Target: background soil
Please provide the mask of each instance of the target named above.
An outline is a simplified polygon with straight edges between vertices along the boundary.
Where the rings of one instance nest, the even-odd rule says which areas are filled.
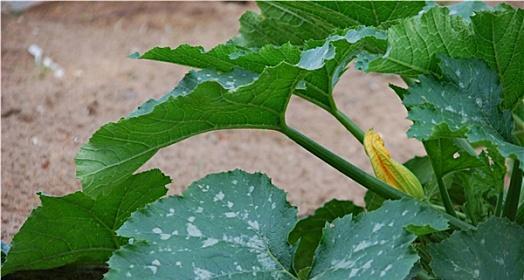
[[[36,6],[20,14],[2,13],[2,86],[2,161],[2,240],[9,242],[33,208],[39,205],[37,192],[59,195],[79,190],[81,185],[75,178],[74,157],[79,148],[97,128],[126,114],[150,97],[159,97],[172,88],[188,69],[164,63],[132,60],[125,57],[131,53],[159,45],[175,46],[182,43],[196,44],[209,48],[228,39],[238,32],[238,17],[247,9],[257,9],[253,3],[246,4],[221,2],[138,3],[134,2],[59,3],[55,2]],[[250,171],[261,171],[272,177],[275,184],[288,192],[290,201],[303,213],[309,212],[331,198],[350,199],[361,205],[365,190],[277,132],[237,130],[216,132],[200,135],[163,150],[147,163],[144,169],[158,167],[173,178],[169,193],[179,193],[191,182],[209,173],[238,168]],[[406,112],[393,92],[387,88],[388,83],[402,84],[396,77],[369,75],[351,70],[340,81],[334,93],[340,108],[364,128],[374,128],[383,134],[387,145],[396,159],[403,161],[423,152],[422,147],[416,141],[406,139],[405,132],[411,123],[406,119]],[[360,166],[371,170],[361,147],[331,116],[303,100],[294,97],[288,115],[290,124]],[[60,80],[36,65],[27,50],[31,44],[38,44],[46,54],[65,69],[65,75]]]

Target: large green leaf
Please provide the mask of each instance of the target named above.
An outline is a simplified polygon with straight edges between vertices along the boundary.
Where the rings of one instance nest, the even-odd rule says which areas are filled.
[[[365,27],[350,29],[317,41],[308,41],[303,52],[297,47],[287,44],[280,46],[273,46],[269,45],[256,50],[250,50],[230,44],[220,45],[206,52],[203,48],[186,45],[182,45],[174,49],[168,47],[162,48],[153,48],[142,55],[135,53],[132,57],[180,64],[197,68],[204,68],[228,73],[221,73],[222,75],[233,76],[228,74],[235,69],[244,69],[247,76],[251,76],[251,72],[260,73],[268,66],[274,66],[284,61],[312,71],[305,79],[305,85],[301,85],[294,93],[329,111],[337,110],[332,97],[332,91],[339,78],[344,72],[347,66],[359,51],[363,49],[378,52],[385,49],[385,34],[378,29]]]
[[[482,62],[478,60],[461,60],[442,57],[439,65],[443,75],[443,79],[438,79],[432,76],[420,76],[420,83],[411,87],[403,100],[404,105],[410,110],[408,116],[414,123],[408,132],[408,136],[423,140],[442,138],[464,137],[471,143],[478,143],[494,147],[505,157],[511,157],[515,159],[524,160],[524,148],[513,144],[511,133],[512,125],[511,112],[507,110],[501,110],[499,105],[501,101],[501,89],[497,82],[498,76]]]
[[[314,254],[320,242],[325,224],[331,222],[336,218],[340,218],[348,214],[358,215],[364,210],[349,201],[343,201],[334,199],[328,202],[314,212],[315,213],[299,221],[290,233],[288,240],[291,244],[298,244],[293,260],[293,268],[298,274],[300,279],[306,279],[313,263]]]
[[[477,57],[487,62],[489,66],[497,72],[503,89],[503,104],[505,108],[512,108],[518,100],[524,96],[524,85],[518,78],[524,76],[524,52],[520,46],[524,45],[524,9],[514,9],[506,5],[501,5],[494,9],[489,9],[481,4],[467,3],[461,3],[460,6],[451,6],[451,13],[447,7],[434,7],[421,15],[406,19],[388,29],[388,50],[384,53],[361,54],[358,66],[366,71],[386,73],[395,73],[407,77],[415,77],[421,74],[438,74],[434,59],[436,55],[441,54],[455,58],[472,58]],[[467,15],[471,15],[475,10],[476,14],[469,19]]]
[[[473,57],[475,53],[472,33],[469,26],[462,17],[456,16],[450,16],[448,8],[444,7],[435,7],[419,16],[403,20],[398,24],[393,26],[388,29],[388,48],[386,54],[371,54],[371,57],[366,56],[362,56],[361,61],[358,65],[366,71],[385,73],[394,73],[409,77],[416,77],[421,74],[437,73],[438,69],[434,69],[434,59],[436,54],[444,54],[456,58],[464,58]],[[365,64],[364,60],[371,60]]]
[[[284,124],[284,113],[291,93],[294,92],[331,112],[337,111],[332,96],[332,90],[339,77],[346,69],[347,65],[360,48],[369,47],[380,41],[381,32],[371,28],[363,28],[355,30],[349,30],[341,35],[333,35],[319,46],[317,42],[310,42],[312,47],[302,52],[289,44],[277,47],[269,46],[254,51],[230,45],[221,45],[207,52],[201,48],[184,45],[175,49],[165,48],[155,48],[138,57],[200,67],[211,68],[196,72],[190,72],[175,89],[160,99],[148,101],[125,119],[106,125],[96,132],[87,144],[82,147],[77,157],[77,175],[83,183],[84,191],[91,195],[96,195],[102,191],[105,185],[124,180],[161,148],[202,132],[220,129],[243,128],[280,129]],[[305,83],[299,83],[305,76]]]
[[[188,94],[169,98],[151,109],[149,113],[123,119],[116,123],[106,124],[93,135],[87,144],[83,145],[76,157],[77,175],[83,183],[84,192],[95,196],[103,192],[105,186],[123,181],[155,154],[159,149],[197,134],[220,129],[253,128],[278,130],[285,125],[284,115],[291,93],[303,76],[304,71],[285,62],[274,67],[266,68],[255,81],[234,89],[226,89],[217,82],[211,81],[200,83]]]
[[[404,279],[408,274],[419,257],[409,246],[417,238],[414,233],[421,234],[447,229],[447,220],[437,211],[426,205],[414,200],[404,199],[395,201],[386,201],[381,208],[360,216],[355,220],[351,215],[338,219],[325,227],[324,232],[311,273],[311,279]]]
[[[231,90],[250,83],[256,80],[260,76],[256,73],[236,68],[229,72],[222,72],[211,69],[206,69],[199,71],[189,71],[173,90],[158,99],[150,99],[140,106],[128,116],[128,118],[135,117],[146,114],[151,113],[156,105],[166,102],[172,97],[175,98],[179,96],[184,96],[192,92],[199,84],[210,81],[216,82],[225,89]]]
[[[70,264],[103,264],[120,245],[127,242],[124,238],[118,237],[115,232],[134,211],[164,195],[167,191],[164,186],[170,182],[169,178],[165,176],[158,170],[152,170],[132,176],[123,183],[109,188],[108,192],[94,200],[81,192],[77,192],[61,197],[54,197],[41,195],[42,206],[36,208],[13,239],[12,247],[2,268],[2,275],[22,270],[48,269]]]
[[[159,201],[136,213],[119,229],[118,233],[129,238],[133,238],[134,242],[115,252],[109,262],[110,270],[106,275],[106,279],[168,279],[174,277],[178,279],[289,279],[296,278],[290,273],[293,248],[287,243],[287,235],[297,221],[296,210],[287,203],[285,193],[273,186],[269,178],[261,174],[249,174],[238,170],[232,172],[213,174],[193,183],[181,196],[173,196]]]
[[[288,42],[297,45],[302,45],[307,39],[323,39],[337,30],[358,26],[387,26],[395,22],[399,19],[416,15],[425,5],[424,1],[400,2],[384,2],[364,1],[360,2],[340,1],[336,2],[328,1],[259,1],[258,5],[262,11],[260,15],[250,12],[245,13],[240,20],[241,26],[240,30],[241,36],[236,42],[245,45],[259,47],[268,44],[279,45]]]
[[[439,278],[448,280],[477,279],[483,280],[502,279],[509,279],[519,280],[523,278],[524,274],[524,228],[505,219],[497,218],[492,218],[485,223],[478,226],[478,230],[471,232],[456,231],[450,238],[440,243],[430,247],[430,252],[432,257],[431,266],[434,272]]]
[[[480,12],[472,18],[473,28],[475,35],[475,44],[478,48],[478,52],[477,56],[486,61],[491,68],[496,70],[499,76],[503,90],[503,104],[505,108],[513,108],[516,102],[524,97],[524,84],[521,79],[524,75],[524,9],[514,9],[509,6],[502,6],[505,8],[501,11],[489,12]]]

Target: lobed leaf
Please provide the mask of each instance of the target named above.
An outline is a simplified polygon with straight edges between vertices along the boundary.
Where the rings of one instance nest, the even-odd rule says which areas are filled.
[[[179,279],[242,278],[259,279],[298,279],[291,271],[293,257],[303,256],[304,251],[296,251],[287,241],[289,231],[289,240],[295,242],[311,233],[303,231],[305,226],[314,224],[313,229],[316,236],[319,225],[332,218],[359,209],[347,203],[334,202],[294,227],[296,220],[296,210],[287,203],[283,192],[274,187],[266,176],[259,174],[250,174],[237,170],[230,172],[210,175],[194,183],[180,196],[175,196],[160,200],[133,215],[118,231],[120,235],[130,238],[130,243],[114,253],[109,262],[110,271],[105,275],[106,279],[144,278],[151,279],[164,279],[176,274]],[[333,279],[353,277],[357,279],[368,279],[379,277],[390,279],[401,279],[408,275],[419,256],[409,247],[417,236],[447,229],[447,221],[440,212],[425,204],[408,199],[387,201],[381,209],[365,214],[361,214],[356,222],[351,215],[336,219],[323,228],[321,243],[316,251],[310,279]],[[308,266],[298,272],[300,279],[308,279]],[[316,245],[312,244],[308,251],[315,250]]]
[[[105,279],[126,279],[130,278],[165,279],[175,276],[179,279],[203,279],[222,278],[245,279],[296,279],[290,272],[293,248],[287,242],[287,235],[296,222],[296,209],[287,203],[285,193],[273,186],[269,178],[259,173],[250,174],[237,170],[230,172],[213,174],[193,183],[181,196],[173,196],[156,202],[145,209],[135,213],[117,232],[121,235],[132,238],[134,242],[115,252],[109,261],[110,271],[106,274]]]
[[[228,45],[221,45],[207,52],[198,47],[182,46],[175,49],[165,48],[156,48],[135,57],[185,64],[195,67],[207,67],[203,70],[189,73],[174,90],[157,100],[150,100],[128,116],[117,123],[110,123],[99,129],[77,155],[77,177],[82,181],[85,192],[95,196],[102,192],[105,185],[124,180],[156,153],[159,149],[199,133],[220,129],[253,128],[279,130],[285,124],[284,115],[288,100],[293,92],[332,112],[336,109],[332,96],[332,89],[349,62],[360,49],[378,40],[381,35],[380,31],[368,27],[356,30],[349,30],[342,35],[330,36],[319,48],[314,41],[311,48],[303,52],[289,44],[278,47],[270,46],[254,51]],[[305,79],[305,83],[299,82]]]
[[[206,52],[200,47],[195,47],[187,45],[182,45],[174,49],[168,48],[154,48],[141,55],[136,52],[133,57],[179,64],[197,68],[210,69],[222,72],[229,72],[235,69],[242,69],[249,73],[253,72],[260,73],[268,66],[274,66],[284,61],[291,64],[295,64],[301,68],[313,71],[305,79],[305,85],[300,85],[294,93],[329,111],[337,110],[332,97],[332,91],[339,78],[343,74],[351,60],[363,49],[373,50],[377,52],[385,49],[385,34],[378,29],[367,27],[360,27],[355,29],[350,29],[317,41],[307,41],[304,51],[289,44],[278,46],[267,45],[257,50],[251,50],[229,44],[220,45]]]
[[[505,219],[493,217],[483,224],[479,225],[477,231],[469,232],[457,231],[448,239],[438,244],[435,244],[430,247],[430,252],[432,257],[431,266],[434,272],[439,278],[452,280],[457,279],[478,279],[482,280],[495,279],[522,279],[524,272],[524,228]]]
[[[151,112],[104,125],[92,137],[87,144],[83,145],[76,157],[77,177],[82,181],[84,192],[96,196],[103,192],[105,186],[123,181],[155,154],[159,149],[197,134],[220,129],[253,128],[279,130],[284,124],[284,113],[292,91],[305,73],[298,68],[284,62],[274,67],[268,68],[253,82],[234,89],[226,89],[217,82],[211,81],[198,84],[189,94],[172,97],[152,108]]]
[[[445,7],[433,7],[421,15],[406,19],[388,29],[388,50],[384,53],[376,52],[361,54],[357,66],[366,71],[385,73],[394,73],[407,77],[416,77],[421,74],[440,74],[435,62],[435,56],[440,54],[455,58],[481,58],[493,69],[497,72],[503,89],[502,98],[504,108],[513,108],[516,102],[524,97],[524,85],[519,81],[519,77],[524,76],[524,52],[518,47],[524,45],[524,9],[515,9],[507,5],[502,5],[492,9],[471,2],[458,4],[449,8]]]
[[[487,62],[489,66],[497,72],[499,76],[503,91],[502,97],[503,101],[502,105],[506,108],[513,108],[517,101],[524,99],[524,83],[520,80],[524,75],[524,33],[524,9],[515,9],[508,5],[504,5],[499,10],[492,12],[478,12],[472,19],[473,28],[475,35],[475,44],[477,47],[477,56]]]
[[[316,259],[311,272],[311,279],[404,279],[408,274],[419,257],[410,247],[411,243],[416,239],[417,235],[425,234],[435,231],[447,230],[447,221],[440,212],[433,209],[429,206],[411,199],[402,199],[395,201],[386,201],[381,208],[361,216],[356,220],[350,215],[337,219],[331,224],[325,227],[323,236],[315,258]]]
[[[2,267],[2,276],[17,271],[47,269],[73,264],[103,264],[120,245],[126,243],[126,239],[117,236],[115,232],[134,211],[166,194],[167,189],[163,187],[171,181],[158,170],[152,170],[132,176],[120,185],[112,186],[106,194],[99,197],[95,200],[81,192],[77,192],[61,197],[55,197],[40,195],[42,206],[36,208],[13,239],[12,246]]]
[[[257,1],[261,11],[260,15],[253,12],[246,12],[240,19],[240,30],[241,36],[234,41],[242,45],[253,47],[259,47],[268,44],[280,45],[289,42],[295,45],[301,45],[311,39],[319,40],[327,37],[338,30],[359,26],[387,26],[395,22],[399,19],[416,15],[425,5],[424,1],[401,2],[380,2],[368,1],[356,2],[340,1],[336,2],[326,1]]]
[[[437,69],[434,68],[434,57],[438,54],[443,54],[455,58],[466,58],[473,57],[475,53],[475,48],[472,33],[469,27],[462,17],[454,16],[450,16],[448,8],[444,7],[434,7],[421,15],[402,20],[399,24],[390,27],[387,32],[388,50],[383,54],[378,54],[362,55],[359,64],[360,68],[366,71],[384,73],[393,73],[408,77],[416,77],[421,74],[437,73]]]
[[[499,105],[501,101],[501,89],[497,82],[497,75],[482,62],[478,60],[459,60],[443,57],[439,66],[444,76],[441,80],[430,76],[420,76],[420,83],[411,87],[403,102],[409,110],[408,116],[414,123],[408,132],[409,136],[422,140],[463,137],[472,143],[479,143],[496,148],[502,156],[520,160],[524,160],[524,148],[512,143],[511,131],[512,127],[511,111],[500,109]]]

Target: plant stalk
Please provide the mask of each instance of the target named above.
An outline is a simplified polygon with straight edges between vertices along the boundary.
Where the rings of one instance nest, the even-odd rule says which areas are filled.
[[[363,186],[372,191],[387,199],[399,199],[406,196],[405,194],[392,187],[378,179],[370,175],[356,166],[350,163],[342,158],[291,127],[287,126],[281,130],[285,134],[292,140],[316,156],[344,174]]]
[[[456,217],[457,216],[454,210],[452,205],[450,196],[444,183],[442,179],[442,177],[437,175],[437,182],[442,201],[445,209],[448,214],[454,217]]]
[[[437,164],[430,155],[431,154],[427,153],[434,171],[436,179],[437,179],[437,183],[443,204],[447,213],[453,217],[457,217],[457,216],[453,208],[450,196],[444,183],[442,177],[441,172],[437,172],[437,168]],[[426,142],[423,142],[424,147],[426,151],[428,151],[427,144]],[[439,168],[438,168],[439,171],[441,169]]]
[[[523,177],[522,169],[521,171],[520,167],[520,163],[518,160],[514,160],[510,183],[507,193],[503,212],[503,216],[504,216],[511,220],[515,220],[516,214],[517,212],[520,195]]]
[[[354,137],[362,144],[364,140],[364,133],[362,129],[356,124],[345,114],[337,109],[335,110],[330,112]]]
[[[350,163],[342,158],[291,127],[285,126],[280,131],[308,151],[344,174],[369,190],[374,192],[386,199],[399,199],[408,196],[378,179],[370,175],[356,166]],[[457,228],[464,230],[468,230],[475,229],[475,227],[451,215],[444,213],[445,217],[449,220],[451,224]]]

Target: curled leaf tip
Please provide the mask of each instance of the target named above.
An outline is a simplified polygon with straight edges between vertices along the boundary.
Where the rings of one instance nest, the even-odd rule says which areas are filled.
[[[399,190],[418,199],[424,199],[424,191],[417,177],[407,168],[393,159],[389,151],[385,146],[382,137],[375,131],[371,129],[366,132],[364,139],[364,145],[366,153],[369,158],[375,174],[378,178]]]

